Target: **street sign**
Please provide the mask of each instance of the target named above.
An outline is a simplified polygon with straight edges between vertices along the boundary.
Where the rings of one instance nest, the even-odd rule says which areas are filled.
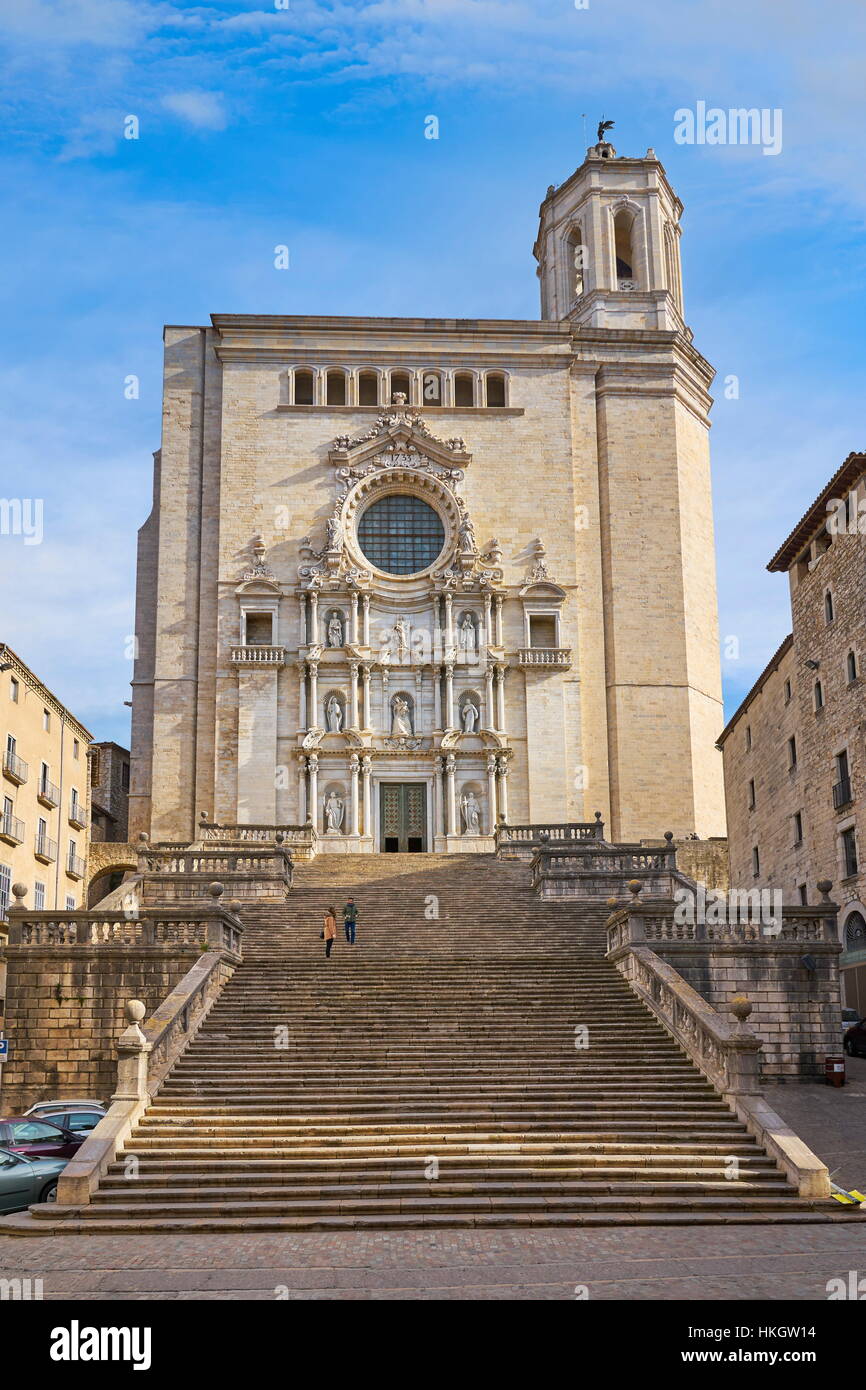
[[[0,1040],[0,1063],[8,1061],[9,1051],[9,1040],[4,1038]]]

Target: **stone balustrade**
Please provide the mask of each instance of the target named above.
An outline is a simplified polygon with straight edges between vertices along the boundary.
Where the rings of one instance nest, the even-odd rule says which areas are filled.
[[[269,645],[251,645],[249,646],[235,646],[230,649],[230,660],[234,665],[247,666],[255,666],[282,667],[285,663],[285,647]]]
[[[518,650],[517,657],[517,664],[523,668],[568,669],[572,663],[572,648],[523,648]]]
[[[838,941],[834,917],[825,915],[819,907],[785,907],[779,920],[754,921],[754,914],[741,907],[732,909],[737,915],[736,919],[722,922],[685,922],[678,920],[676,907],[672,903],[667,909],[644,912],[639,915],[622,913],[608,923],[608,946],[610,951],[622,944],[697,942],[716,943],[751,943],[766,944],[771,942],[809,944]]]
[[[193,902],[207,897],[212,879],[217,878],[222,881],[229,899],[255,899],[283,901],[288,897],[293,879],[293,855],[284,845],[279,831],[274,843],[215,844],[186,846],[169,844],[151,845],[143,835],[137,851],[142,903],[152,905],[182,901]]]
[[[676,868],[676,849],[671,845],[669,832],[666,848],[650,849],[637,845],[609,845],[590,838],[570,845],[543,843],[534,849],[531,862],[532,885],[537,894],[544,898],[562,899],[573,898],[596,900],[623,893],[627,882],[637,879],[648,895],[670,899],[678,886],[695,887]]]
[[[244,824],[213,823],[203,817],[199,823],[197,845],[202,847],[212,844],[241,846],[251,844],[266,846],[283,846],[289,849],[293,859],[309,859],[315,857],[319,835],[312,821],[302,825],[276,825],[260,823]]]
[[[496,850],[500,857],[531,859],[535,852],[543,847],[568,846],[575,843],[592,842],[604,842],[604,826],[600,812],[596,812],[594,822],[533,823],[516,825],[500,822],[495,831]]]
[[[16,899],[18,905],[9,912],[8,946],[58,948],[109,946],[136,949],[155,947],[195,947],[227,951],[240,957],[243,926],[235,914],[217,905],[197,909],[142,907],[136,917],[96,909],[62,912],[25,909],[20,899]]]

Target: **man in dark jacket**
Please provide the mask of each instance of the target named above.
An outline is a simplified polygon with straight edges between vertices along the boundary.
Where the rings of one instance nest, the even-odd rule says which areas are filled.
[[[357,917],[357,909],[354,902],[354,899],[350,897],[347,901],[343,910],[344,926],[347,944],[355,944],[355,937]]]

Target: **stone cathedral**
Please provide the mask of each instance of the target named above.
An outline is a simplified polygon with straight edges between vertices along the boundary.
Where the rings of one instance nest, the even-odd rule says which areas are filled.
[[[722,769],[715,743],[722,726],[708,430],[712,372],[685,323],[680,268],[681,205],[652,149],[642,158],[621,157],[602,140],[565,182],[546,191],[535,244],[542,317],[530,320],[214,315],[210,326],[166,328],[162,446],[155,456],[154,507],[139,537],[130,828],[159,841],[193,842],[203,825],[248,829],[248,838],[304,829],[317,851],[490,851],[496,824],[584,822],[601,812],[609,841],[724,834]]]

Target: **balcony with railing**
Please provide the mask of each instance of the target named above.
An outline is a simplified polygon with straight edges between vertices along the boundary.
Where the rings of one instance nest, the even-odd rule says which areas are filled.
[[[57,858],[57,854],[58,846],[56,841],[50,838],[47,834],[37,833],[34,840],[34,853],[37,858],[46,863],[55,862]]]
[[[518,650],[518,665],[523,668],[568,669],[572,662],[572,649],[557,647],[530,647]]]
[[[0,838],[10,844],[17,845],[23,842],[25,835],[25,823],[10,812],[0,813]]]
[[[68,876],[75,879],[83,879],[85,872],[85,861],[70,848],[67,856],[65,869]]]
[[[86,824],[86,813],[82,804],[77,797],[73,797],[70,802],[69,817],[70,824],[76,828],[83,829]]]
[[[60,791],[57,785],[52,782],[46,776],[41,776],[38,784],[37,795],[38,800],[43,804],[52,809],[58,806],[60,802]]]
[[[17,785],[21,785],[28,780],[29,772],[28,764],[8,749],[3,755],[3,774]]]
[[[844,775],[832,788],[833,805],[835,810],[840,810],[850,805],[853,800],[853,793],[850,777]]]
[[[230,660],[234,666],[262,666],[280,669],[285,663],[285,647],[281,646],[261,644],[250,644],[243,646],[235,646],[230,649]]]

